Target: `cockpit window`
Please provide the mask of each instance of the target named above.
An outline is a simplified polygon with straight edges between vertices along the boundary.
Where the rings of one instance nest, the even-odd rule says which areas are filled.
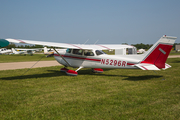
[[[104,52],[100,50],[97,50],[95,51],[97,55],[106,54]]]
[[[73,54],[75,54],[82,55],[83,51],[84,50],[78,49],[73,49]]]
[[[66,53],[71,53],[72,49],[69,49],[69,47],[66,51]]]
[[[94,56],[94,53],[93,52],[88,50],[87,52],[85,49],[84,54],[86,56]]]

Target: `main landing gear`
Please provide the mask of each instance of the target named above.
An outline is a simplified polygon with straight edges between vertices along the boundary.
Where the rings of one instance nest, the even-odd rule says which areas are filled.
[[[67,69],[66,67],[60,69],[61,72],[65,72],[67,75],[72,76],[77,76],[79,74],[76,72],[82,68],[84,67],[79,67],[76,71]]]
[[[67,69],[66,67],[60,69],[61,72],[65,72],[67,75],[72,76],[77,76],[79,74],[76,72],[82,68],[84,67],[79,67],[76,71]],[[92,72],[97,73],[103,73],[103,69],[99,68],[92,68]]]
[[[77,71],[66,69],[68,68],[61,68],[60,70],[61,72],[65,72],[67,75],[72,76],[77,76],[78,75]]]
[[[103,69],[99,68],[92,68],[92,72],[97,73],[103,73]]]

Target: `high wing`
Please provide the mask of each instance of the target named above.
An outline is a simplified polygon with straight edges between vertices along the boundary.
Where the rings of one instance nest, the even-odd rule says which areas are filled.
[[[8,38],[10,39],[4,39],[8,41],[8,42],[17,43],[33,44],[39,45],[43,45],[57,47],[65,48],[78,49],[91,49],[106,50],[116,49],[129,48],[134,48],[134,46],[127,45],[117,44],[93,44],[95,45],[89,44],[90,45],[86,44],[74,44],[64,43],[48,42],[38,41],[26,40],[16,39],[12,39]]]

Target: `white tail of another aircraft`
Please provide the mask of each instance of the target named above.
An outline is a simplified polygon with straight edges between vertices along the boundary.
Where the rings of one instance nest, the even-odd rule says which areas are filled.
[[[44,47],[44,54],[47,53],[48,53],[48,51],[47,47]]]
[[[155,70],[166,69],[170,67],[171,67],[171,66],[165,63],[172,48],[174,43],[177,38],[178,37],[174,37],[166,36],[166,35],[162,37],[148,50],[148,51],[141,56],[141,61],[140,63],[135,65],[136,66],[143,70]]]
[[[18,52],[13,48],[12,47],[12,51],[14,54],[18,54]]]

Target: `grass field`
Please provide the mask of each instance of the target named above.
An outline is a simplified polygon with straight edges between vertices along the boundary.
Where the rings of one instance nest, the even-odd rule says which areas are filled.
[[[172,51],[171,50],[170,55],[180,55],[180,52]]]
[[[172,58],[167,61],[172,67],[172,68],[165,70],[153,72],[154,71],[131,70],[115,69],[111,70],[105,69],[103,74],[92,73],[90,69],[83,69],[79,71],[79,75],[75,77],[68,76],[64,73],[58,72],[62,66],[39,68],[32,69],[24,75],[22,75],[26,69],[0,71],[0,119],[121,119],[119,120],[128,119],[180,119],[180,73],[179,75],[180,67],[180,58]]]
[[[54,57],[48,57],[47,59],[46,55],[42,54],[33,54],[33,56],[29,55],[23,56],[25,55],[0,55],[0,63],[7,62],[16,62],[31,61],[37,61],[41,59],[41,61],[50,60],[55,60]]]

